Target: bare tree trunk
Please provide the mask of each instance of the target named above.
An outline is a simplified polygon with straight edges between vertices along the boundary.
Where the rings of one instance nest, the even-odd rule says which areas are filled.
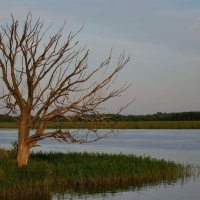
[[[17,158],[17,166],[20,167],[26,166],[28,164],[29,156],[29,146],[25,143],[26,142],[19,139],[19,144]]]
[[[17,161],[17,166],[20,167],[26,166],[28,164],[30,148],[28,143],[27,142],[29,135],[29,128],[28,126],[29,118],[27,114],[22,114],[20,118],[18,134],[18,144]]]

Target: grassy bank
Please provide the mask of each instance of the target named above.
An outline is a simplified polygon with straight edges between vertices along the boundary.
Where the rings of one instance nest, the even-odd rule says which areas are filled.
[[[15,160],[11,151],[0,149],[0,199],[50,199],[50,191],[53,190],[65,188],[79,188],[94,187],[103,187],[130,185],[143,185],[154,184],[162,182],[172,182],[176,181],[180,178],[184,178],[190,174],[190,169],[176,163],[162,160],[158,160],[147,157],[128,155],[89,154],[85,153],[37,153],[31,155],[29,164],[26,168],[16,169]]]
[[[138,122],[130,121],[124,121],[120,122],[111,122],[107,123],[101,122],[53,122],[48,123],[47,128],[55,128],[60,127],[68,129],[84,129],[91,128],[95,129],[96,128],[105,129],[109,128],[116,129],[200,129],[200,121],[136,121]],[[17,128],[17,123],[15,122],[0,122],[0,128]]]

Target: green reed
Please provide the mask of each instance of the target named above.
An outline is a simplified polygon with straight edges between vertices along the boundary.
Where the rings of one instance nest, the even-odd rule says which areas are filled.
[[[6,198],[6,195],[13,195],[13,198],[25,195],[27,199],[29,195],[33,197],[35,193],[37,199],[38,194],[46,196],[43,199],[50,194],[51,189],[71,187],[73,188],[98,187],[105,187],[129,185],[145,185],[166,182],[164,183],[175,182],[181,178],[183,179],[191,175],[190,168],[174,162],[154,159],[149,157],[129,155],[123,155],[121,154],[117,155],[93,153],[31,153],[30,160],[28,166],[23,168],[18,169],[16,166],[15,159],[12,151],[0,149],[0,199]],[[12,200],[12,196],[8,197]]]
[[[9,183],[15,184],[16,181],[20,183],[25,182],[25,183],[32,182],[30,183],[40,182],[44,183],[56,179],[64,179],[68,182],[73,180],[75,182],[83,183],[88,181],[94,184],[99,181],[110,181],[112,182],[125,181],[129,179],[138,180],[139,182],[148,179],[156,179],[168,180],[168,177],[172,178],[173,177],[182,176],[186,168],[182,165],[174,162],[154,159],[149,157],[119,154],[119,155],[93,153],[40,153],[32,153],[30,157],[30,161],[27,167],[19,169],[16,169],[15,160],[11,152],[1,149],[0,152],[0,182],[4,179]]]

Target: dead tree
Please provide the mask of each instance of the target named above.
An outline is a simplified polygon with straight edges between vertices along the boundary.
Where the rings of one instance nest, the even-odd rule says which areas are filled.
[[[1,26],[0,37],[0,71],[1,91],[0,95],[1,111],[5,114],[12,117],[17,117],[18,123],[18,148],[17,161],[18,167],[26,166],[28,162],[30,149],[36,146],[38,141],[46,139],[54,139],[71,143],[78,142],[80,143],[94,141],[99,139],[103,136],[98,135],[96,131],[90,131],[84,134],[77,134],[77,132],[72,132],[60,129],[60,128],[53,131],[46,130],[47,123],[53,119],[62,117],[71,120],[77,117],[87,121],[92,120],[92,116],[100,117],[99,106],[109,99],[120,95],[123,91],[127,89],[127,85],[123,85],[122,87],[113,89],[113,84],[117,75],[124,67],[130,58],[122,54],[118,58],[116,66],[110,70],[111,54],[97,67],[89,69],[87,61],[88,61],[89,50],[78,47],[78,42],[74,40],[79,31],[75,33],[71,32],[65,38],[63,32],[65,26],[62,26],[56,33],[49,37],[47,34],[51,27],[46,28],[41,20],[34,21],[30,13],[27,16],[21,29],[17,20],[11,15],[11,23]],[[94,136],[90,137],[93,132]]]

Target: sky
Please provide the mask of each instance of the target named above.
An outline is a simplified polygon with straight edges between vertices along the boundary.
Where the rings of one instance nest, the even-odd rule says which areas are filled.
[[[131,55],[131,59],[119,76],[116,86],[128,82],[131,86],[120,98],[112,100],[105,105],[105,112],[115,112],[123,105],[135,98],[135,101],[122,113],[126,114],[147,114],[159,112],[173,112],[196,111],[200,110],[200,38],[200,0],[33,0],[0,0],[0,24],[4,24],[9,22],[11,13],[19,20],[23,21],[30,10],[35,19],[39,17],[47,24],[53,22],[53,29],[60,27],[66,20],[66,31],[77,31],[84,23],[84,28],[78,36],[81,45],[90,49],[89,65],[98,65],[109,53],[111,48],[113,48],[113,66],[120,52],[125,51],[127,56]]]

